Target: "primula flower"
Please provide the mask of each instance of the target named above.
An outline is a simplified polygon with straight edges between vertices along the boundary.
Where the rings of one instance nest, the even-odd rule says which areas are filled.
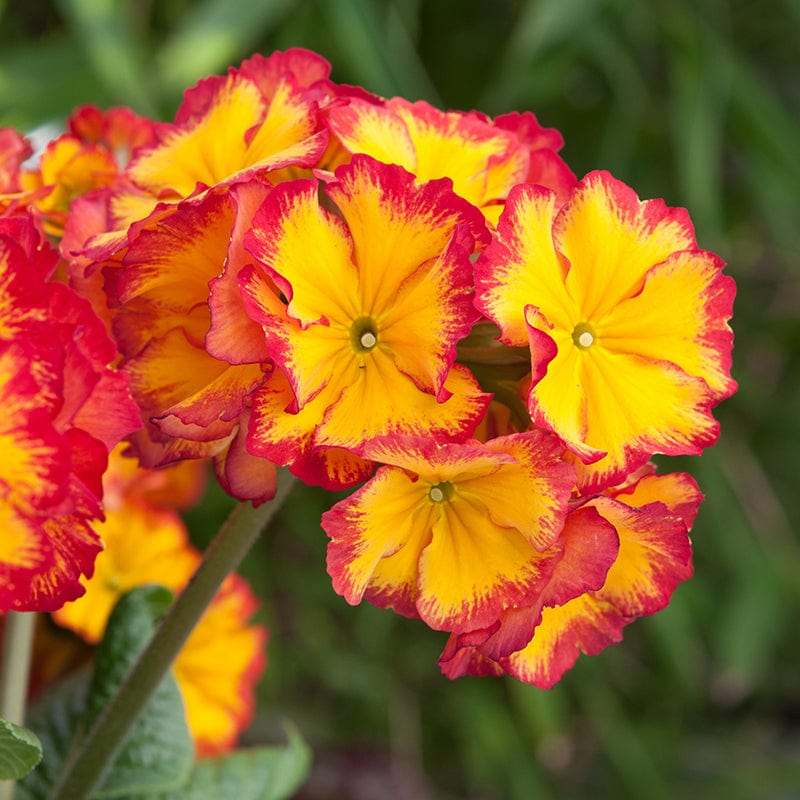
[[[640,201],[631,189],[604,172],[593,172],[577,184],[568,201],[559,210],[553,191],[525,184],[512,190],[498,226],[498,235],[476,264],[476,305],[500,327],[505,344],[530,346],[532,377],[527,406],[534,424],[557,434],[575,455],[580,484],[586,492],[618,483],[655,454],[696,454],[716,440],[719,428],[709,409],[736,389],[730,374],[732,335],[727,323],[732,311],[734,282],[722,274],[723,262],[714,254],[699,249],[686,210],[666,207],[661,200]]]
[[[367,456],[384,464],[367,484],[323,515],[321,524],[331,539],[328,549],[328,569],[335,589],[353,604],[365,597],[373,604],[424,620],[432,628],[451,631],[468,631],[495,623],[504,609],[533,603],[549,580],[563,552],[559,544],[575,472],[561,458],[563,450],[554,438],[537,431],[492,439],[488,442],[438,444],[428,439],[397,436],[378,439],[363,449]]]
[[[53,236],[60,236],[68,217],[72,201],[94,189],[112,184],[118,173],[118,167],[113,154],[99,144],[85,144],[78,137],[65,133],[47,144],[36,169],[21,171],[20,181],[24,190],[37,194],[34,204],[42,214],[46,231]]]
[[[503,130],[513,132],[529,152],[529,167],[524,182],[541,185],[553,190],[556,194],[557,203],[560,205],[567,200],[577,181],[575,175],[557,153],[564,145],[563,136],[555,129],[542,127],[532,112],[513,112],[496,117],[493,121],[495,126]]]
[[[135,149],[139,147],[150,146],[155,142],[154,122],[137,114],[127,107],[114,107],[103,111],[92,105],[83,105],[74,110],[67,121],[68,132],[85,143],[101,145],[113,155],[119,169],[124,169]]]
[[[101,518],[102,477],[109,449],[140,424],[138,410],[129,395],[127,377],[107,367],[116,357],[115,349],[88,303],[61,283],[48,281],[58,257],[49,246],[30,215],[0,218],[0,392],[4,412],[0,427],[0,507],[4,532],[0,542],[0,611],[53,610],[84,592],[79,577],[90,574],[101,543],[89,522]]]
[[[247,622],[257,609],[258,603],[247,583],[234,573],[227,579],[184,645],[174,664],[174,673],[186,706],[187,720],[196,746],[197,754],[202,757],[216,755],[229,751],[235,746],[239,734],[251,721],[255,706],[254,688],[266,668],[265,646],[267,641],[267,628]]]
[[[542,591],[541,602],[529,608],[522,607],[506,611],[497,626],[462,636],[452,636],[440,661],[444,674],[452,678],[465,674],[508,674],[543,688],[552,687],[574,663],[580,652],[594,656],[610,644],[621,641],[623,628],[638,617],[655,613],[667,605],[677,585],[692,575],[690,531],[702,496],[690,476],[680,473],[661,476],[650,474],[621,489],[580,502],[568,519],[567,529],[575,516],[594,512],[615,530],[619,539],[619,549],[601,587],[564,597],[564,582],[572,580],[561,567],[570,563],[566,558],[557,566],[550,584]]]
[[[87,643],[96,644],[102,638],[108,618],[115,604],[122,594],[144,583],[158,583],[177,593],[185,586],[200,561],[200,555],[189,544],[185,528],[179,517],[169,509],[158,509],[141,500],[125,498],[121,503],[106,507],[105,520],[93,526],[103,542],[103,551],[97,556],[93,577],[84,580],[85,592],[78,600],[68,603],[52,614],[55,621],[79,634]]]
[[[119,267],[110,268],[106,277],[112,308],[112,323],[123,359],[121,366],[131,377],[132,392],[141,408],[147,429],[135,439],[136,450],[144,467],[158,467],[186,458],[213,458],[220,482],[234,497],[262,502],[274,494],[275,469],[271,463],[249,456],[244,447],[250,393],[263,382],[270,369],[261,330],[247,315],[235,281],[237,271],[253,260],[241,249],[244,232],[250,228],[253,215],[271,187],[254,180],[179,205],[163,216],[155,215],[140,225]]]
[[[33,154],[33,148],[28,140],[12,128],[0,128],[0,216],[6,216],[23,214],[35,207],[36,202],[47,196],[51,191],[49,187],[30,187],[24,185],[22,164]]]
[[[19,173],[21,165],[32,153],[31,145],[24,137],[12,128],[0,128],[0,196],[20,191],[19,178]]]
[[[124,442],[110,453],[108,469],[103,479],[105,507],[115,509],[128,500],[140,500],[154,507],[178,510],[193,508],[200,500],[208,484],[208,463],[201,460],[187,460],[179,462],[168,469],[150,470],[141,468],[136,458],[122,455],[130,450]]]
[[[328,124],[335,137],[349,154],[364,153],[384,162],[399,164],[423,181],[444,177],[451,178],[455,192],[482,210],[492,222],[496,221],[510,189],[527,178],[532,168],[545,179],[546,169],[537,170],[532,161],[538,163],[538,150],[548,150],[544,159],[561,162],[553,150],[560,146],[560,136],[542,140],[533,157],[530,148],[515,132],[494,126],[488,118],[477,112],[440,111],[423,101],[412,103],[400,97],[372,102],[359,97],[349,97],[346,103],[333,104],[327,114]]]
[[[276,182],[283,177],[281,169],[313,167],[325,150],[328,135],[319,118],[319,104],[332,94],[327,82],[330,65],[317,54],[297,48],[265,57],[257,54],[223,76],[211,76],[187,91],[172,123],[156,124],[154,144],[136,150],[122,177],[109,191],[94,194],[75,206],[66,236],[70,253],[87,255],[97,260],[107,259],[127,245],[130,225],[149,216],[159,204],[173,204],[216,187],[227,186],[272,173]]]
[[[468,332],[477,315],[473,306],[470,255],[476,242],[484,244],[489,237],[479,212],[452,192],[448,179],[420,184],[401,167],[384,165],[366,156],[355,156],[350,164],[339,167],[321,202],[316,181],[301,180],[284,183],[270,193],[253,219],[253,230],[245,235],[245,245],[261,267],[242,270],[240,283],[250,317],[261,325],[277,375],[254,393],[248,447],[249,451],[288,466],[303,479],[328,486],[353,485],[372,471],[360,459],[343,453],[345,449],[357,454],[368,439],[387,434],[427,435],[438,441],[466,438],[477,425],[488,400],[467,370],[454,364],[456,342]],[[341,216],[329,211],[326,203],[333,203]],[[276,286],[289,303],[277,297]]]
[[[131,459],[123,458],[116,450],[104,480],[108,489],[105,521],[94,525],[105,546],[96,561],[94,577],[85,581],[86,594],[52,614],[59,624],[74,631],[89,643],[97,643],[101,638],[113,606],[122,594],[135,587],[147,583],[160,583],[177,594],[183,590],[200,561],[200,553],[190,544],[185,526],[173,509],[156,507],[150,500],[154,482],[161,482],[160,475],[172,473],[174,469],[161,470],[157,476],[144,469],[131,470]],[[253,688],[265,668],[266,629],[248,622],[257,608],[257,602],[245,581],[232,574],[224,583],[177,657],[174,672],[185,703],[188,723],[199,755],[205,756],[224,752],[234,746],[238,734],[250,721],[254,705]]]

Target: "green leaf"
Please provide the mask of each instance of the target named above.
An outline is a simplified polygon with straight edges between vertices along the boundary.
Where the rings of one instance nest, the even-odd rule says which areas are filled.
[[[42,746],[38,738],[32,731],[0,718],[0,780],[16,780],[28,773],[42,759]]]
[[[161,616],[171,601],[171,593],[162,587],[144,585],[120,598],[110,618],[105,635],[98,650],[92,678],[82,675],[62,684],[42,700],[30,715],[29,725],[41,739],[44,756],[42,763],[18,784],[15,800],[45,800],[54,786],[68,756],[116,690],[132,663],[151,636],[157,618]],[[108,770],[100,789],[92,797],[99,798],[129,796],[142,800],[182,786],[191,772],[195,751],[186,723],[182,700],[174,679],[170,676],[163,682],[135,725],[123,749]]]
[[[32,710],[28,717],[28,724],[40,739],[43,752],[43,759],[36,769],[26,775],[16,786],[14,800],[46,800],[59,774],[69,752],[74,734],[80,727],[84,717],[89,674],[80,673],[47,694]]]
[[[149,800],[218,800],[222,798],[235,798],[239,800],[282,800],[293,796],[307,776],[311,760],[309,748],[295,728],[288,728],[288,743],[284,746],[265,746],[238,750],[218,758],[201,760],[197,762],[186,784],[179,789],[152,796]],[[134,795],[119,800],[141,800],[141,795]]]
[[[174,678],[170,675],[163,682],[134,726],[129,738],[110,769],[96,797],[114,797],[134,792],[139,796],[181,786],[190,771],[194,756],[194,748],[186,722],[182,698]],[[142,586],[124,595],[117,604],[110,618],[106,634],[97,653],[95,669],[87,701],[87,724],[91,724],[109,701],[136,658],[152,634],[156,618],[162,616],[171,602],[171,592],[159,586]]]

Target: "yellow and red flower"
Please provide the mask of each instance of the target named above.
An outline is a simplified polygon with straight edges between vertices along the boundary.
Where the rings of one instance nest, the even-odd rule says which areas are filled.
[[[235,573],[228,577],[185,644],[174,663],[174,673],[186,707],[187,721],[194,740],[198,756],[203,757],[217,755],[231,750],[235,745],[239,734],[252,721],[255,705],[254,689],[266,666],[267,628],[249,622],[258,607],[258,603],[247,583]]]
[[[32,147],[29,141],[14,129],[10,128],[0,128],[0,214],[5,215],[17,213],[32,200],[31,193],[23,189],[20,179],[22,163],[32,155]]]
[[[129,395],[127,377],[107,366],[117,357],[115,348],[88,303],[59,282],[48,281],[57,260],[31,215],[0,218],[0,394],[4,411],[0,427],[0,508],[3,519],[3,535],[0,539],[0,611],[53,610],[83,593],[80,575],[90,575],[101,544],[90,523],[102,517],[102,477],[110,447],[140,425],[138,410]]]
[[[65,236],[69,252],[99,261],[111,258],[128,244],[130,225],[149,216],[160,205],[171,205],[214,188],[269,175],[275,183],[285,177],[284,169],[313,167],[325,151],[328,135],[320,119],[319,106],[332,94],[327,79],[330,67],[324,59],[309,51],[297,48],[265,57],[257,54],[223,76],[211,76],[187,91],[172,123],[156,124],[153,144],[137,148],[119,181],[106,191],[95,193],[76,204]]]
[[[524,185],[512,190],[495,239],[476,264],[476,305],[501,328],[504,343],[530,346],[532,375],[528,406],[533,423],[558,435],[574,455],[580,483],[586,493],[620,482],[655,454],[696,454],[716,440],[719,431],[710,409],[736,389],[730,375],[732,334],[728,326],[735,288],[732,279],[722,274],[723,263],[715,254],[699,249],[686,210],[669,208],[660,200],[640,201],[631,189],[604,172],[594,172],[578,183],[567,202],[559,208],[555,193],[538,186]]]
[[[277,375],[254,393],[248,450],[289,467],[304,479],[330,487],[356,484],[372,470],[359,456],[365,442],[385,434],[425,435],[441,442],[470,436],[489,401],[467,369],[454,364],[456,342],[467,333],[477,317],[473,304],[471,253],[476,244],[489,239],[480,212],[453,193],[448,180],[420,183],[400,166],[388,166],[362,154],[336,170],[336,179],[325,187],[325,202],[320,202],[317,182],[304,180],[283,183],[270,193],[253,219],[253,230],[245,235],[245,245],[259,265],[242,271],[240,283],[250,317],[261,325]],[[340,214],[332,213],[325,204],[333,203]]]
[[[99,642],[114,604],[128,590],[147,583],[159,583],[177,594],[184,589],[200,561],[200,553],[191,545],[183,522],[174,509],[153,504],[153,487],[166,481],[178,486],[184,483],[187,476],[175,476],[175,467],[155,473],[131,466],[136,462],[121,456],[119,448],[114,451],[104,481],[107,491],[105,520],[94,525],[105,547],[97,558],[93,577],[84,580],[86,594],[52,614],[58,624],[75,632],[91,645]],[[179,654],[174,665],[174,673],[184,700],[188,722],[199,756],[219,754],[232,748],[240,731],[251,721],[254,705],[253,689],[265,669],[266,628],[249,622],[258,604],[245,580],[233,574],[224,583]]]
[[[612,528],[618,536],[619,548],[600,585],[575,592],[575,580],[568,568],[587,555],[596,562],[584,528],[581,540],[572,533],[566,556],[558,564],[537,605],[507,610],[495,626],[451,637],[440,660],[443,672],[451,678],[466,674],[508,674],[546,689],[554,685],[573,664],[581,652],[594,656],[610,644],[621,641],[623,628],[640,616],[656,613],[667,605],[677,585],[692,575],[691,546],[689,535],[702,495],[689,475],[678,473],[662,476],[647,474],[631,485],[580,502],[570,514],[565,529],[568,533],[580,516],[584,524],[593,517],[595,530],[598,522]]]
[[[541,185],[554,191],[559,205],[567,200],[577,181],[575,174],[557,154],[564,144],[563,138],[558,130],[551,128],[544,128],[532,112],[513,112],[495,117],[494,126],[514,133],[529,151],[529,167],[524,182]]]
[[[328,550],[328,569],[335,589],[353,604],[366,597],[373,604],[422,619],[434,629],[465,632],[495,623],[505,609],[533,604],[549,581],[564,551],[559,542],[574,481],[574,471],[561,458],[563,451],[555,438],[536,431],[493,439],[484,444],[477,442],[438,444],[428,439],[386,436],[364,447],[365,455],[384,464],[366,485],[324,514],[321,523],[331,539]]]
[[[387,100],[352,96],[344,102],[332,104],[327,113],[328,126],[345,153],[339,156],[340,163],[349,154],[364,153],[386,163],[398,164],[414,174],[420,182],[449,176],[457,194],[481,209],[492,223],[496,222],[505,200],[513,186],[526,180],[539,180],[563,193],[565,184],[574,182],[574,177],[556,153],[563,143],[557,131],[540,127],[532,114],[500,117],[496,124],[478,112],[440,111],[424,101],[410,102],[398,96]]]
[[[118,176],[118,166],[112,152],[100,144],[88,144],[72,134],[63,134],[47,144],[36,168],[20,171],[20,185],[31,197],[36,208],[41,212],[45,229],[51,235],[60,237],[68,218],[72,202],[77,198],[103,186],[110,186]]]
[[[124,255],[121,266],[108,269],[106,280],[113,307],[113,328],[124,358],[120,366],[130,375],[132,392],[142,410],[147,427],[134,441],[143,467],[159,467],[187,458],[214,458],[218,476],[224,488],[237,498],[262,502],[274,494],[275,469],[271,463],[249,456],[244,447],[250,393],[263,382],[270,369],[261,328],[248,318],[236,284],[237,271],[253,260],[242,250],[241,241],[259,205],[271,187],[255,180],[234,186],[224,193],[213,193],[182,203],[163,216],[155,215],[143,222]]]

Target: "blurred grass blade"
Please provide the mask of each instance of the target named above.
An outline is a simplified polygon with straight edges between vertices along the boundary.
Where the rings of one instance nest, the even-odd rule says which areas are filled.
[[[505,106],[513,104],[515,97],[535,95],[527,85],[530,80],[541,80],[552,71],[546,70],[540,75],[541,65],[549,53],[562,47],[567,51],[580,50],[585,37],[591,30],[596,10],[600,4],[600,0],[526,0],[522,5],[511,36],[505,45],[497,54],[498,68],[491,83],[487,85],[494,105]],[[575,58],[568,58],[558,71],[563,78],[563,68],[574,63]]]
[[[130,3],[120,3],[116,0],[59,0],[58,5],[69,24],[74,30],[80,46],[84,48],[100,82],[109,89],[114,103],[130,105],[141,114],[152,115],[156,113],[147,66],[148,60],[142,36],[135,36],[139,28],[134,22],[136,18]]]
[[[238,62],[296,6],[296,0],[205,0],[190,5],[187,13],[162,47],[157,57],[160,82],[168,96],[179,95],[185,88],[194,84],[200,77],[224,71],[228,66]]]
[[[347,62],[349,72],[370,91],[386,96],[402,95],[412,99],[424,99],[436,101],[436,92],[411,42],[402,17],[393,4],[388,6],[367,0],[321,0],[320,4],[324,12],[331,37],[336,41],[339,52]]]
[[[75,105],[90,102],[104,104],[107,95],[98,89],[93,70],[82,50],[68,39],[59,37],[34,45],[28,42],[16,48],[7,48],[0,51],[0,126],[12,126],[26,132],[36,125],[50,120],[61,124]]]
[[[676,43],[668,52],[673,101],[671,116],[674,160],[676,164],[680,191],[703,237],[711,236],[713,246],[717,246],[723,235],[722,188],[722,164],[731,80],[728,60],[719,51],[719,40],[707,35],[707,31],[686,14],[675,14],[669,16]]]

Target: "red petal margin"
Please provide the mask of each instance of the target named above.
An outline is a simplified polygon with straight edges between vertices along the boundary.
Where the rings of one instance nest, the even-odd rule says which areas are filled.
[[[537,603],[527,607],[509,609],[502,614],[497,625],[484,630],[451,637],[438,661],[446,677],[455,678],[465,674],[485,674],[472,669],[485,670],[487,660],[504,665],[504,658],[525,647],[534,635],[534,631],[541,620],[543,608],[549,605],[563,604],[576,597],[602,587],[610,568],[618,554],[619,540],[614,527],[593,508],[579,508],[569,513],[558,546],[563,551],[549,582],[543,589]],[[465,649],[472,653],[468,656],[458,652]]]
[[[242,414],[238,428],[228,448],[214,458],[215,472],[222,488],[233,497],[242,501],[250,500],[255,507],[275,497],[277,475],[275,465],[264,458],[252,455],[246,450],[246,433],[250,415],[247,411]]]
[[[0,612],[15,611],[55,611],[67,602],[83,595],[85,590],[80,581],[82,575],[89,577],[93,574],[95,557],[103,548],[100,539],[84,518],[76,515],[37,518],[20,514],[4,503],[0,511],[5,532],[13,527],[14,536],[19,540],[18,555],[22,557],[12,562],[0,561]]]
[[[586,593],[560,606],[546,608],[529,644],[500,662],[507,672],[521,680],[546,688],[554,685],[573,664],[580,652],[593,656],[609,645],[621,640],[623,628],[639,616],[655,613],[667,605],[676,586],[692,574],[691,547],[685,524],[681,518],[672,514],[662,502],[649,503],[641,508],[631,507],[610,498],[600,497],[589,501],[617,530],[620,541],[619,555],[609,571],[604,585],[600,590]]]

